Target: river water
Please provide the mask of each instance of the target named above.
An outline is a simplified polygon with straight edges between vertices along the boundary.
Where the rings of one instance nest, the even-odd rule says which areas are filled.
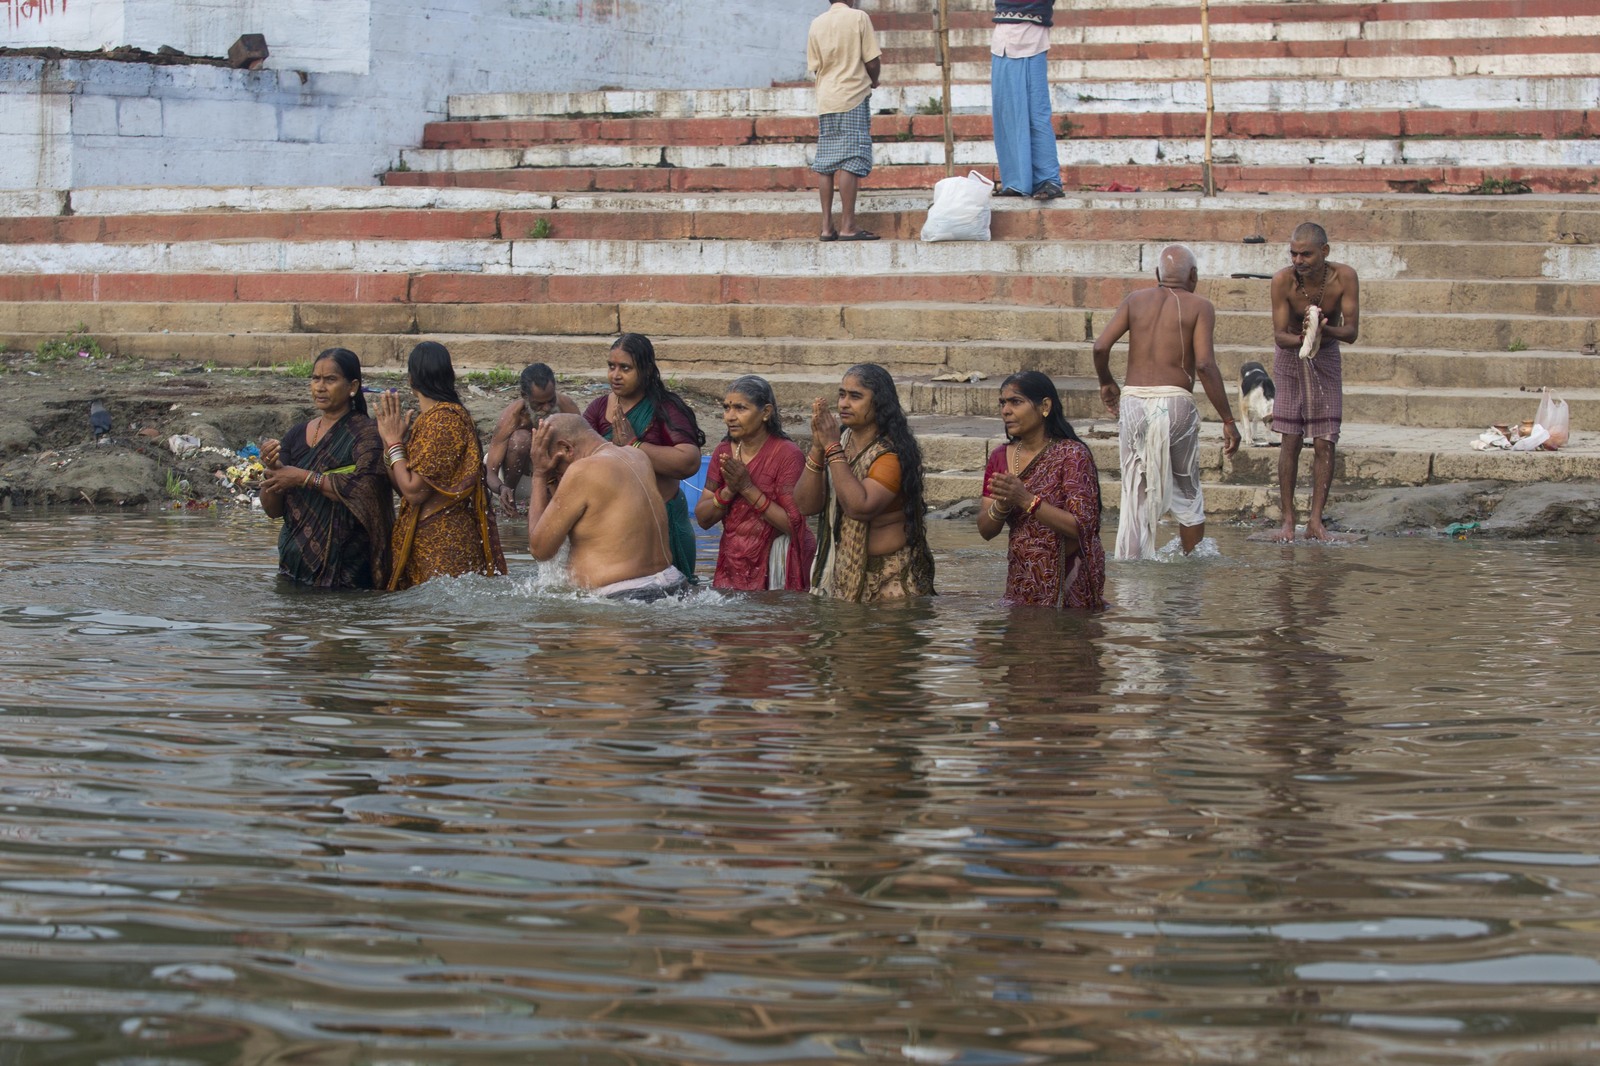
[[[1584,1063],[1600,1060],[1600,699],[1599,547],[1591,541],[1520,544],[1406,538],[1324,549],[1271,547],[1220,529],[1218,558],[1110,567],[1112,610],[1094,619],[997,606],[1004,549],[979,541],[967,522],[933,524],[943,596],[911,606],[867,609],[789,595],[623,606],[582,601],[549,585],[523,555],[508,580],[441,582],[395,596],[297,594],[273,581],[275,525],[256,514],[15,514],[0,525],[0,1064],[773,1063]]]

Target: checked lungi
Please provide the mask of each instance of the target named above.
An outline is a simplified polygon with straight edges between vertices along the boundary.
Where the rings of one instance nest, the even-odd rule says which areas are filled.
[[[1324,335],[1317,353],[1310,359],[1300,359],[1297,349],[1276,348],[1272,380],[1275,388],[1272,428],[1275,432],[1337,442],[1342,424],[1342,360],[1339,342]]]
[[[815,160],[811,169],[820,174],[832,174],[842,169],[863,178],[871,172],[873,164],[870,95],[850,111],[819,114],[819,137]]]

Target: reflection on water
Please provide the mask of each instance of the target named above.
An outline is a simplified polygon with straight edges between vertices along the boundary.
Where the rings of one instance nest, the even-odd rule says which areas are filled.
[[[1600,625],[1584,593],[1600,574],[1596,545],[1397,541],[1322,550],[1251,544],[1223,529],[1218,558],[1111,567],[1113,610],[1094,619],[995,606],[1004,560],[965,527],[936,526],[942,597],[879,611],[796,596],[723,597],[645,607],[584,602],[541,583],[525,557],[510,580],[463,579],[393,595],[304,595],[273,582],[273,527],[257,516],[86,515],[0,519],[0,1063],[735,1062],[1100,1063],[1578,1063],[1600,1056],[1596,726]]]

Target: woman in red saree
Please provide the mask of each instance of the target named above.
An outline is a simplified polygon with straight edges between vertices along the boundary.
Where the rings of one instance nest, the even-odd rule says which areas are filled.
[[[390,479],[403,498],[393,532],[389,589],[406,589],[434,578],[475,572],[491,576],[507,571],[485,485],[483,454],[474,422],[460,401],[448,349],[435,342],[422,342],[413,349],[408,360],[409,380],[420,410],[414,419],[402,410],[397,393],[385,393],[379,403],[378,427],[383,440]]]
[[[1009,526],[1005,600],[1013,604],[1092,610],[1104,608],[1105,555],[1100,536],[1101,499],[1097,469],[1091,453],[1067,423],[1056,387],[1047,374],[1026,370],[1006,378],[999,391],[1000,413],[1010,442],[992,452],[985,472],[983,505],[978,514],[978,531],[987,541]]]
[[[727,436],[713,450],[705,485],[694,514],[702,530],[721,522],[723,527],[712,584],[714,588],[755,591],[772,589],[807,590],[816,541],[795,503],[793,493],[804,467],[804,455],[782,430],[771,385],[758,375],[746,375],[732,382],[723,404]]]

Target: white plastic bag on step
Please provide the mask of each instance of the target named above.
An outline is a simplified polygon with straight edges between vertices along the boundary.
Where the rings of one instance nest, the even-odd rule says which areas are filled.
[[[972,170],[967,176],[942,179],[934,186],[933,202],[921,232],[921,240],[925,242],[952,241],[985,241],[990,240],[991,202],[994,184],[980,173]]]
[[[1549,433],[1549,439],[1545,446],[1547,450],[1556,450],[1568,444],[1570,429],[1570,415],[1567,402],[1556,397],[1549,389],[1545,388],[1535,419],[1537,424],[1546,428]]]

